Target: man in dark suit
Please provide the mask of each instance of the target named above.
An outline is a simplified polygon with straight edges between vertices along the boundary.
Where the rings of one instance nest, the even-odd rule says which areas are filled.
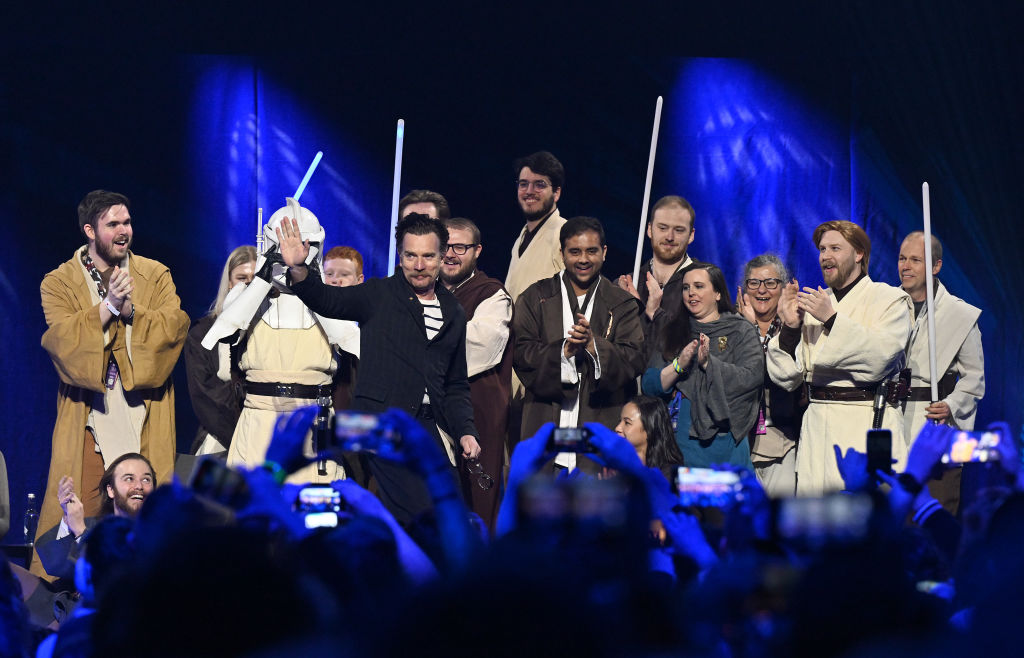
[[[378,413],[396,407],[416,417],[454,461],[452,442],[464,458],[475,458],[481,453],[473,418],[466,362],[466,316],[460,304],[446,288],[436,285],[448,239],[448,232],[441,221],[414,212],[400,221],[395,231],[402,271],[386,279],[369,279],[361,285],[341,288],[325,286],[317,277],[309,277],[305,262],[309,244],[302,241],[296,222],[286,219],[279,230],[280,255],[289,269],[290,287],[305,305],[322,316],[357,321],[360,325],[360,375],[354,391],[351,409]],[[370,456],[368,466],[378,482],[381,499],[400,522],[407,523],[431,505],[423,482],[407,468]],[[441,432],[454,439],[446,444]]]

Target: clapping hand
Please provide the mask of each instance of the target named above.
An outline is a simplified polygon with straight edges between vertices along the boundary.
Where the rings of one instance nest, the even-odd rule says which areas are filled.
[[[737,301],[737,312],[753,324],[757,324],[755,312],[750,303],[747,293],[744,291],[742,286],[738,286],[736,299]]]
[[[797,296],[799,291],[799,283],[796,279],[792,279],[790,283],[783,288],[778,306],[778,313],[784,324],[788,327],[796,329],[802,325],[804,310],[800,307]]]
[[[808,313],[820,322],[824,323],[835,314],[827,290],[819,286],[817,289],[806,287],[801,292],[797,292],[797,302],[800,309]]]

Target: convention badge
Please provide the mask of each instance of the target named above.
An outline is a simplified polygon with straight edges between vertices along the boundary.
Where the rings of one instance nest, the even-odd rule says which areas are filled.
[[[719,352],[723,352],[727,349],[728,337],[726,336],[719,336],[718,339],[718,348]]]
[[[763,407],[759,412],[759,414],[756,426],[756,435],[765,435],[767,432],[767,425]]]
[[[107,371],[105,384],[107,389],[112,390],[117,380],[118,374],[118,368],[116,362],[112,356],[111,357],[108,364],[108,371]]]

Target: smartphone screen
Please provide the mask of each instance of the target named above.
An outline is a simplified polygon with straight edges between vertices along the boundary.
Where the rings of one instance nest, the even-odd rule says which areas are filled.
[[[586,428],[581,427],[577,428],[555,428],[548,443],[548,449],[553,451],[582,453],[593,452],[590,440],[591,432]]]
[[[721,471],[705,468],[678,467],[676,480],[678,493],[681,504],[685,506],[710,507],[723,507],[729,505],[738,500],[742,490],[742,485],[738,474],[730,471]]]
[[[973,462],[981,462],[996,461],[1001,459],[1001,455],[998,449],[1000,438],[1000,433],[993,431],[961,431],[956,432],[951,443],[950,448],[941,458],[941,462],[945,464],[959,464]]]
[[[300,490],[295,506],[296,511],[303,514],[306,528],[333,527],[338,526],[338,513],[341,509],[341,502],[340,493],[330,486],[307,486]]]
[[[873,477],[878,470],[889,474],[892,470],[892,435],[889,429],[872,429],[867,431],[867,466],[868,474]]]

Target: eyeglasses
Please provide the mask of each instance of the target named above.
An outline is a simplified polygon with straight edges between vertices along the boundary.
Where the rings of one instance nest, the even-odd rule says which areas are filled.
[[[751,290],[756,290],[763,284],[767,290],[775,290],[783,281],[780,279],[775,278],[759,279],[750,278],[745,280],[746,287]]]
[[[474,247],[478,245],[478,243],[462,244],[456,243],[452,243],[447,245],[447,250],[451,250],[457,255],[462,255],[466,254],[469,249]]]
[[[478,459],[474,458],[465,459],[466,468],[468,473],[476,476],[476,484],[483,490],[490,490],[494,485],[494,481],[491,476],[484,472],[483,468]]]
[[[533,189],[539,192],[542,192],[552,186],[551,184],[543,180],[538,180],[532,181],[524,179],[519,179],[516,181],[518,189],[525,191],[529,189],[532,185]]]

